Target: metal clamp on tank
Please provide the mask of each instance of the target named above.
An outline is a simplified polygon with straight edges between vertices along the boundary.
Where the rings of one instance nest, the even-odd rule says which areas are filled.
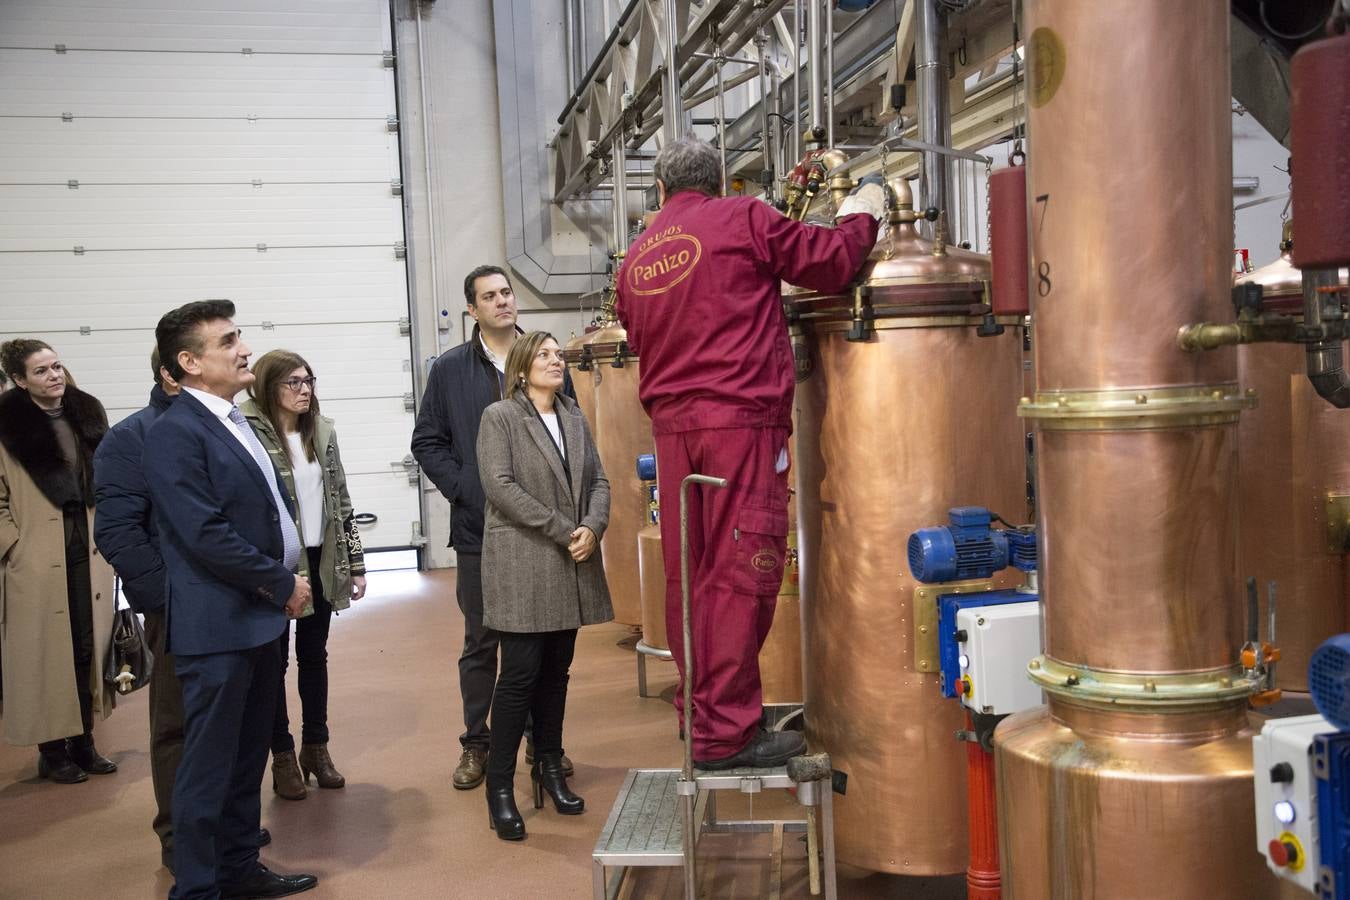
[[[871,304],[872,288],[867,285],[856,285],[853,292],[852,321],[847,333],[847,340],[851,342],[867,341],[874,332],[874,326],[875,312]]]

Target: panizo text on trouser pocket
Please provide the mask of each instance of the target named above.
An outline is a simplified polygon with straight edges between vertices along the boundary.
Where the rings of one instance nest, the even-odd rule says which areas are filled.
[[[733,585],[736,592],[761,596],[777,594],[783,578],[788,524],[786,508],[772,509],[747,506],[740,510],[737,517],[735,575]]]

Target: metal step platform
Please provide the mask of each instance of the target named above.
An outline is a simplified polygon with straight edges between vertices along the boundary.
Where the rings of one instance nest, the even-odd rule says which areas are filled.
[[[694,770],[695,852],[701,836],[712,833],[772,833],[779,842],[783,833],[808,833],[809,865],[817,844],[812,822],[818,818],[823,866],[811,865],[813,896],[823,891],[826,900],[836,900],[831,786],[829,780],[796,782],[784,767],[768,769],[742,768],[720,771]],[[648,866],[682,867],[685,863],[681,796],[687,792],[680,769],[635,769],[630,769],[593,851],[593,883],[595,900],[608,900],[617,896],[628,868]],[[797,789],[797,799],[807,814],[802,820],[756,820],[722,821],[717,818],[716,790],[732,790],[754,795],[766,789]],[[775,846],[775,858],[781,858],[781,847]]]

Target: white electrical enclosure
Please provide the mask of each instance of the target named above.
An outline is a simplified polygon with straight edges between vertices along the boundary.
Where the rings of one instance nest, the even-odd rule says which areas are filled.
[[[1027,676],[1027,664],[1041,652],[1040,635],[1040,605],[1037,600],[958,610],[956,618],[958,632],[965,631],[966,640],[960,644],[962,679],[969,687],[962,697],[962,703],[977,713],[1006,715],[1043,704],[1041,691]]]
[[[1314,893],[1318,884],[1319,848],[1317,817],[1317,782],[1313,770],[1310,752],[1315,736],[1336,731],[1320,714],[1266,721],[1260,734],[1253,738],[1253,765],[1255,785],[1256,844],[1273,873]]]

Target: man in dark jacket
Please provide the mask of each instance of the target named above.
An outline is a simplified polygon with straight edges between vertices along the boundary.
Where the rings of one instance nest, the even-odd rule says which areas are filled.
[[[485,408],[503,398],[505,359],[519,332],[516,299],[507,273],[498,266],[481,265],[465,277],[464,290],[468,311],[477,323],[468,341],[443,353],[431,367],[410,446],[420,467],[452,505],[450,542],[457,555],[456,598],[464,617],[464,646],[458,663],[465,729],[460,738],[462,754],[451,780],[456,789],[469,790],[483,782],[489,739],[487,720],[496,680],[498,637],[484,626],[481,569],[485,498],[479,475],[476,448],[480,419]],[[569,377],[562,392],[575,398]]]
[[[94,457],[94,482],[96,501],[94,532],[96,542],[121,579],[122,590],[131,608],[143,616],[146,635],[155,661],[149,691],[151,774],[157,809],[152,826],[161,843],[161,863],[171,871],[173,834],[171,808],[174,781],[183,748],[183,702],[181,685],[174,670],[174,657],[168,652],[165,613],[165,569],[148,488],[141,468],[146,432],[179,394],[180,388],[160,362],[158,347],[151,352],[151,369],[154,379],[148,406],[110,428]],[[260,830],[260,846],[270,843],[270,833]]]

